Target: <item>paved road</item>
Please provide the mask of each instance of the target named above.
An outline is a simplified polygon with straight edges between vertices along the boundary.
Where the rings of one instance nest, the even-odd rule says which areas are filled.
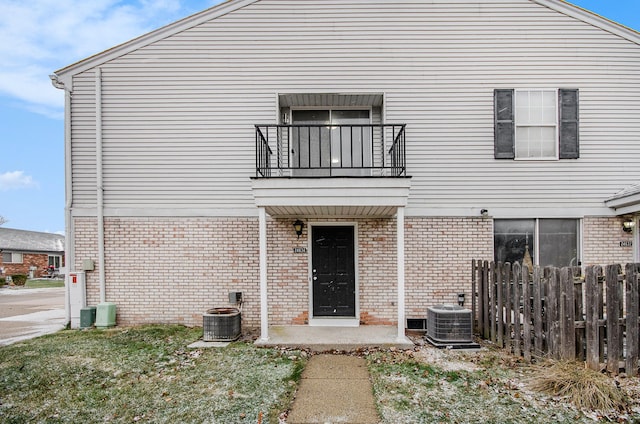
[[[1,288],[0,293],[0,346],[14,343],[23,340],[58,331],[64,327],[65,323],[64,298],[64,288],[31,289],[17,288]]]

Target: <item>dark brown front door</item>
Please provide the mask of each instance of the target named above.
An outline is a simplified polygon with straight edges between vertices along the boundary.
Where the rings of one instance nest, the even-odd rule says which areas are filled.
[[[355,317],[355,273],[354,250],[354,226],[312,226],[312,255],[313,317],[322,317],[335,316],[342,317]]]

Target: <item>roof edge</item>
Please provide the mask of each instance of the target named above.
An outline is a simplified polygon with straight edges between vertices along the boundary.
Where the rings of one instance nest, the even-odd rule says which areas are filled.
[[[227,1],[150,32],[57,70],[54,73],[64,85],[69,82],[69,77],[97,66],[157,41],[198,25],[209,20],[217,18],[252,4],[260,0],[227,0]],[[574,18],[621,37],[640,46],[640,33],[619,23],[612,21],[593,12],[563,0],[529,0],[545,7]]]
[[[609,19],[589,10],[576,5],[565,0],[530,0],[536,3],[556,11],[577,19],[618,36],[636,44],[640,45],[640,32],[639,32],[624,25]]]
[[[228,0],[217,5],[191,15],[113,47],[98,53],[54,71],[54,73],[63,83],[67,82],[68,77],[77,74],[124,55],[130,52],[162,39],[198,25],[209,20],[220,17],[256,2],[260,0]]]

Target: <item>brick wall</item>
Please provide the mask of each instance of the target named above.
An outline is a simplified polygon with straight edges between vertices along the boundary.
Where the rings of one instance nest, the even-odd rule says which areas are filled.
[[[228,291],[243,291],[244,297],[243,326],[259,327],[260,317],[258,224],[257,218],[108,218],[105,222],[107,300],[118,304],[118,324],[165,323],[202,324],[202,313],[212,306],[228,306]],[[396,219],[360,219],[306,220],[303,235],[298,239],[293,229],[293,219],[267,218],[269,324],[306,324],[309,314],[309,252],[295,253],[294,247],[308,247],[309,223],[357,222],[358,255],[357,260],[360,319],[363,324],[394,324],[397,316],[396,247]],[[424,317],[428,306],[443,303],[457,303],[457,293],[465,293],[468,307],[471,301],[470,271],[472,259],[493,260],[493,228],[492,219],[444,217],[407,217],[405,222],[406,292],[406,316],[410,318]],[[632,235],[621,230],[623,218],[585,218],[583,236],[583,264],[625,263],[633,259],[633,247],[620,247],[620,241],[632,240]],[[95,271],[87,272],[87,300],[90,305],[99,303],[99,293],[96,220],[77,217],[74,221],[75,231],[76,269],[81,269],[82,259],[94,259]]]
[[[633,234],[622,231],[622,224],[625,219],[624,217],[584,217],[583,222],[583,265],[604,265],[618,263],[623,265],[634,260],[633,255],[633,246],[624,247],[620,246],[620,242],[624,241],[629,242],[633,241]]]
[[[406,314],[408,318],[422,318],[426,316],[426,307],[438,304],[457,304],[457,293],[464,293],[466,298],[465,307],[471,307],[471,259],[493,260],[493,220],[485,218],[427,217],[423,218],[407,217],[405,226],[406,286]]]
[[[149,323],[179,323],[187,325],[202,325],[202,314],[209,308],[228,305],[228,292],[233,291],[242,291],[246,302],[243,313],[243,323],[252,324],[259,322],[258,219],[240,218],[217,219],[197,218],[107,218],[105,222],[106,301],[117,303],[117,322],[123,325]],[[87,304],[92,305],[99,303],[99,264],[97,258],[97,240],[95,219],[75,219],[76,241],[76,268],[81,269],[82,259],[93,259],[96,265],[95,270],[87,273]]]
[[[18,274],[29,275],[30,268],[34,265],[37,269],[35,273],[35,278],[43,276],[44,272],[48,265],[48,254],[30,253],[22,253],[23,258],[22,263],[3,263],[2,258],[0,254],[0,268],[2,268],[4,272],[0,276],[9,276]]]

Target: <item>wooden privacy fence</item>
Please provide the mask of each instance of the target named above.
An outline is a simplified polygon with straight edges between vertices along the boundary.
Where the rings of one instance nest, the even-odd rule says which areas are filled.
[[[623,273],[620,265],[599,266],[587,266],[583,277],[581,267],[551,268],[534,267],[532,271],[525,265],[472,260],[472,267],[472,307],[475,320],[475,330],[480,336],[529,360],[534,356],[557,359],[586,361],[588,367],[598,371],[604,363],[609,372],[617,375],[622,367],[630,377],[638,375],[638,367],[640,336],[639,315],[639,291],[640,263],[627,264]]]

